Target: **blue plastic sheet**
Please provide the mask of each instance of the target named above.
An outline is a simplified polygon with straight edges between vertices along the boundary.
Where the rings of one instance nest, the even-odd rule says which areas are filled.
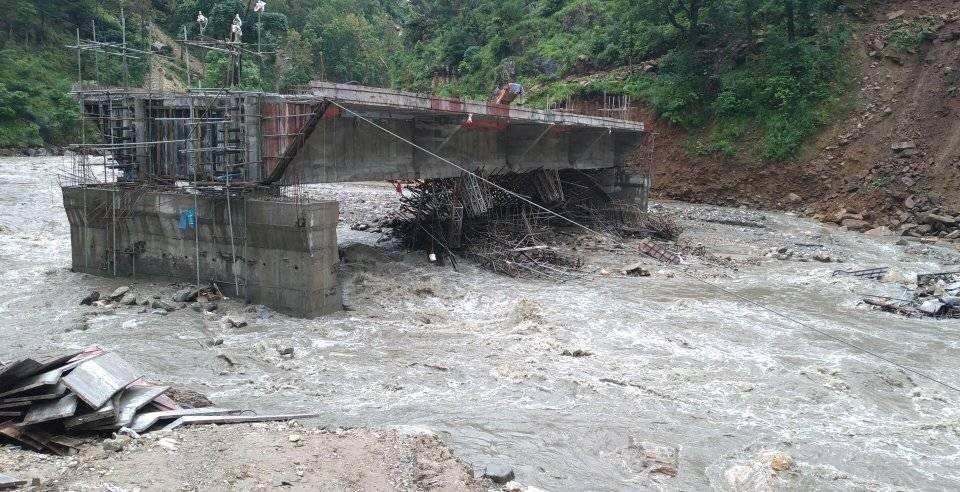
[[[189,229],[194,229],[196,226],[196,212],[195,208],[191,208],[184,211],[182,211],[179,218],[178,227],[181,231]]]

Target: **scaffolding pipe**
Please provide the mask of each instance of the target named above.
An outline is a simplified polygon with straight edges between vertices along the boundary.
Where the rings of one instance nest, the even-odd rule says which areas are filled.
[[[239,283],[237,271],[235,242],[234,237],[230,193],[230,175],[227,173],[226,186],[227,209],[228,219],[228,226],[230,237],[232,259],[232,263],[231,267],[233,271],[235,287],[235,295],[239,296]]]
[[[190,153],[190,161],[193,166],[194,184],[194,212],[195,222],[194,226],[195,234],[196,275],[196,288],[199,293],[200,287],[200,269],[199,246],[199,225],[198,200],[199,190],[196,188],[198,180],[197,169],[194,156],[196,154]],[[193,98],[190,98],[190,104],[189,109],[191,118],[195,118],[196,116]],[[188,143],[191,147],[193,144],[192,139]]]

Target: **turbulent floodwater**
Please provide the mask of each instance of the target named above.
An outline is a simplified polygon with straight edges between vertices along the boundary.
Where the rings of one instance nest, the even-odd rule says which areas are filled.
[[[241,329],[227,329],[187,308],[162,317],[127,308],[90,317],[86,331],[68,331],[90,309],[77,303],[90,290],[108,291],[125,284],[141,295],[167,294],[176,288],[168,284],[80,275],[69,271],[69,234],[55,173],[69,162],[59,158],[2,158],[0,172],[0,359],[97,343],[120,352],[155,381],[196,388],[220,404],[261,410],[308,410],[320,412],[319,425],[427,428],[442,434],[462,458],[479,466],[493,462],[512,464],[521,483],[551,489],[683,488],[960,489],[960,395],[699,283],[650,263],[652,277],[630,279],[596,278],[564,283],[504,278],[463,264],[459,272],[427,265],[421,255],[369,248],[350,247],[342,273],[347,311],[314,320],[298,320],[275,314]],[[886,265],[905,273],[959,270],[956,251],[923,246],[896,246],[894,240],[848,233],[782,214],[767,214],[767,228],[757,229],[685,220],[689,240],[740,262],[737,270],[691,260],[689,271],[852,342],[957,386],[960,322],[901,318],[858,306],[859,292],[903,296],[903,286],[830,277],[835,264],[762,259],[769,246],[819,244],[850,269]],[[678,476],[649,473],[634,442],[679,448]],[[764,451],[788,453],[796,463],[792,472],[776,474],[758,467],[746,482],[730,481],[738,465],[755,466]],[[321,187],[316,191],[354,204],[389,199],[390,189],[355,186]],[[343,229],[340,242],[376,242],[377,235]],[[637,256],[605,257],[597,252],[596,262],[631,263]],[[669,210],[695,216],[699,207],[667,204]],[[295,347],[294,359],[280,358],[277,347]],[[563,350],[589,350],[587,357],[564,357]],[[223,345],[210,347],[204,341],[222,337]],[[237,313],[241,305],[227,302],[224,307]]]

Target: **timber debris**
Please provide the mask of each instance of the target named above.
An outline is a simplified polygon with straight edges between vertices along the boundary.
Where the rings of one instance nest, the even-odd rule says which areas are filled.
[[[169,387],[150,384],[143,379],[143,373],[124,360],[119,354],[93,346],[82,350],[43,359],[25,357],[0,365],[0,440],[8,440],[29,449],[63,455],[74,454],[86,437],[105,435],[115,432],[136,438],[141,433],[159,428],[171,430],[184,425],[285,420],[313,417],[317,414],[293,414],[259,415],[232,409],[215,407],[187,408],[168,396]]]
[[[408,248],[429,252],[431,261],[455,265],[459,256],[470,258],[485,269],[511,276],[545,276],[552,277],[574,275],[584,264],[583,258],[572,251],[578,249],[620,249],[623,245],[613,244],[606,238],[587,233],[571,221],[608,236],[674,240],[682,233],[682,228],[667,214],[649,214],[638,206],[613,200],[589,171],[541,169],[526,173],[505,173],[489,175],[481,179],[471,173],[463,173],[460,177],[424,180],[408,185],[402,194],[400,210],[381,225],[391,228],[393,236]],[[679,255],[666,251],[663,255],[673,262]],[[650,246],[659,251],[663,246]]]

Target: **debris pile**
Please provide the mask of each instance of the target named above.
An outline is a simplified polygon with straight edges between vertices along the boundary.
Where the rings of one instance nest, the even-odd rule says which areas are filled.
[[[928,316],[942,318],[960,318],[960,271],[929,274],[922,274],[917,276],[917,287],[913,292],[912,299],[899,299],[881,296],[871,296],[864,299],[864,303],[883,310],[906,316]]]
[[[599,232],[619,237],[657,237],[663,239],[675,239],[683,230],[670,216],[644,213],[637,206],[613,201],[589,172],[577,170],[556,170],[540,169],[533,172],[494,174],[483,179],[466,172],[459,177],[425,180],[406,187],[399,211],[385,226],[392,228],[392,235],[409,248],[430,252],[431,261],[455,263],[457,256],[468,257],[487,269],[512,276],[531,275],[551,276],[568,275],[582,268],[583,259],[562,246],[567,239],[577,242],[585,231],[560,215]],[[606,248],[619,247],[607,243]]]
[[[960,240],[960,213],[935,206],[928,198],[912,195],[903,200],[903,210],[899,211],[892,219],[881,224],[870,221],[872,216],[868,214],[857,213],[844,208],[824,220],[836,223],[849,230],[857,231],[877,236],[891,236],[895,235],[911,237],[929,240],[943,240],[947,241]]]
[[[317,416],[312,414],[260,415],[244,414],[240,416],[241,411],[216,407],[185,408],[165,394],[170,387],[148,384],[143,378],[143,374],[117,354],[94,346],[80,351],[43,359],[23,358],[0,365],[0,439],[10,440],[26,448],[63,455],[74,454],[85,438],[115,432],[133,437],[158,427],[169,430],[189,424],[246,422],[303,418]]]

